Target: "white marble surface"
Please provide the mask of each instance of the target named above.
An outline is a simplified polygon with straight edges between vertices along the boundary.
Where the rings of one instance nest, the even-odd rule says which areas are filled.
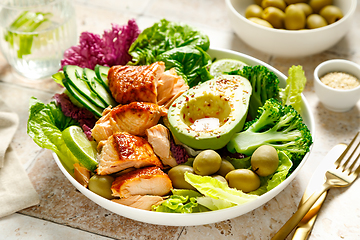
[[[309,160],[292,183],[275,198],[263,206],[240,217],[214,224],[194,227],[180,227],[168,233],[162,228],[156,228],[142,224],[134,224],[130,231],[119,230],[117,234],[114,229],[95,229],[85,223],[81,225],[66,218],[58,218],[56,211],[52,211],[36,213],[36,209],[26,210],[0,219],[0,239],[157,239],[161,238],[182,239],[269,239],[295,211],[307,184],[315,168],[330,149],[339,142],[349,143],[356,131],[360,130],[360,101],[352,111],[344,113],[335,113],[324,108],[314,93],[312,73],[317,65],[323,61],[335,58],[348,59],[360,64],[360,0],[358,5],[352,29],[336,46],[320,54],[299,59],[280,58],[262,53],[249,47],[234,34],[227,19],[224,1],[216,0],[128,0],[75,0],[78,32],[87,31],[101,34],[104,29],[110,28],[111,23],[124,24],[131,18],[135,19],[141,29],[151,26],[155,22],[162,18],[174,21],[182,21],[197,27],[210,36],[211,47],[231,49],[250,55],[269,63],[287,75],[288,68],[293,65],[303,65],[308,81],[304,93],[309,103],[316,122],[315,142]],[[41,82],[30,82],[14,75],[0,54],[0,95],[20,116],[20,125],[12,143],[29,174],[36,180],[34,163],[48,157],[48,152],[35,145],[26,133],[26,123],[28,115],[28,100],[32,95],[43,101],[49,101],[54,93],[61,89],[49,79]],[[360,206],[359,201],[360,181],[356,181],[351,187],[331,190],[321,210],[310,240],[327,239],[360,239]],[[45,191],[40,179],[36,181],[39,194]],[[155,228],[161,234],[151,235]],[[60,196],[53,193],[55,199],[62,200]]]

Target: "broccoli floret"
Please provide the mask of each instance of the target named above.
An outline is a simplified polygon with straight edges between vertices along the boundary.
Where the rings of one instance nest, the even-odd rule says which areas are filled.
[[[310,132],[300,115],[292,106],[284,106],[277,100],[273,98],[267,100],[263,106],[259,108],[258,115],[255,119],[246,123],[242,132],[235,134],[227,145],[227,147],[230,152],[236,152],[251,156],[254,151],[261,145],[270,145],[279,150],[285,150],[291,154],[294,169],[298,165],[308,151],[312,142],[312,137]]]
[[[277,98],[279,94],[279,81],[278,77],[265,66],[258,65],[253,67],[249,66],[244,66],[242,70],[238,70],[228,73],[234,75],[240,75],[246,78],[250,81],[252,88],[252,94],[250,98],[250,102],[249,106],[248,115],[250,119],[254,119],[257,115],[259,107],[263,106],[266,101],[271,98]]]

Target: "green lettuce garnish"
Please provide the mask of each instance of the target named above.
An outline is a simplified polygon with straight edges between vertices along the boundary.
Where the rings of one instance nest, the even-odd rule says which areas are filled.
[[[212,197],[212,198],[224,200],[237,205],[240,205],[253,200],[259,196],[254,195],[246,194],[241,191],[231,188],[225,183],[212,177],[208,176],[203,176],[197,175],[187,172],[184,175],[186,181],[194,187],[201,193],[205,196]]]
[[[197,192],[192,190],[182,189],[173,189],[172,191],[173,195],[172,195],[159,205],[153,205],[152,207],[152,211],[160,212],[177,213],[189,213],[202,212],[209,211],[208,209],[198,204],[196,201],[197,198],[203,196]]]
[[[46,105],[37,99],[33,97],[30,100],[30,104],[29,117],[27,125],[27,131],[28,135],[32,138],[35,143],[42,148],[50,149],[57,154],[68,172],[72,173],[74,163],[78,162],[78,161],[67,147],[62,137],[62,131],[66,128],[72,125],[78,125],[77,121],[71,118],[65,116],[59,107],[53,101]]]
[[[210,79],[211,76],[207,68],[211,63],[211,56],[205,52],[209,49],[210,43],[208,36],[191,26],[181,23],[172,22],[162,19],[151,27],[145,29],[132,44],[129,50],[129,53],[132,57],[132,61],[127,64],[133,65],[148,65],[158,61],[164,61],[166,66],[166,71],[174,66],[178,74],[182,76],[189,86],[191,87],[199,83]]]
[[[291,105],[297,112],[301,113],[301,94],[303,91],[305,87],[307,79],[306,79],[302,66],[298,65],[300,66],[294,66],[290,67],[288,71],[288,75],[289,75],[286,81],[286,86],[284,89],[280,89],[279,94],[283,105]]]

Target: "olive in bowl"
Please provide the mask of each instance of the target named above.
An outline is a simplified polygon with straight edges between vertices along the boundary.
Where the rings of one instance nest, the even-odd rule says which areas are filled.
[[[254,0],[225,0],[227,11],[230,21],[232,27],[237,36],[250,46],[265,53],[282,57],[300,57],[307,56],[322,52],[336,44],[350,29],[357,5],[357,0],[333,0],[332,4],[340,9],[343,15],[341,19],[323,27],[312,29],[286,30],[267,27],[264,26],[251,21],[245,17],[245,10],[249,5],[254,4]],[[312,12],[320,15],[320,12],[314,12]],[[296,5],[300,3],[302,2],[297,2]]]

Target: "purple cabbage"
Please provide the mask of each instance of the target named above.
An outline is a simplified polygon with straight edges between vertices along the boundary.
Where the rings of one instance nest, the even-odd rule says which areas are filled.
[[[55,94],[54,97],[56,101],[57,105],[58,105],[62,108],[61,109],[65,116],[70,117],[78,121],[88,139],[91,141],[93,139],[91,135],[91,129],[94,127],[97,120],[92,113],[88,110],[87,109],[78,107],[73,104],[68,96],[64,93],[60,94]]]
[[[176,145],[172,137],[170,137],[170,150],[175,159],[178,164],[184,163],[188,161],[189,156],[184,147],[180,145]]]
[[[80,36],[79,45],[73,46],[65,51],[64,57],[61,61],[61,70],[66,65],[76,65],[80,67],[93,69],[97,64],[110,67],[116,65],[125,65],[133,58],[127,53],[131,45],[136,39],[140,33],[138,26],[133,19],[128,21],[128,25],[120,26],[116,24],[112,24],[112,29],[105,31],[102,36],[88,32],[83,32]]]

